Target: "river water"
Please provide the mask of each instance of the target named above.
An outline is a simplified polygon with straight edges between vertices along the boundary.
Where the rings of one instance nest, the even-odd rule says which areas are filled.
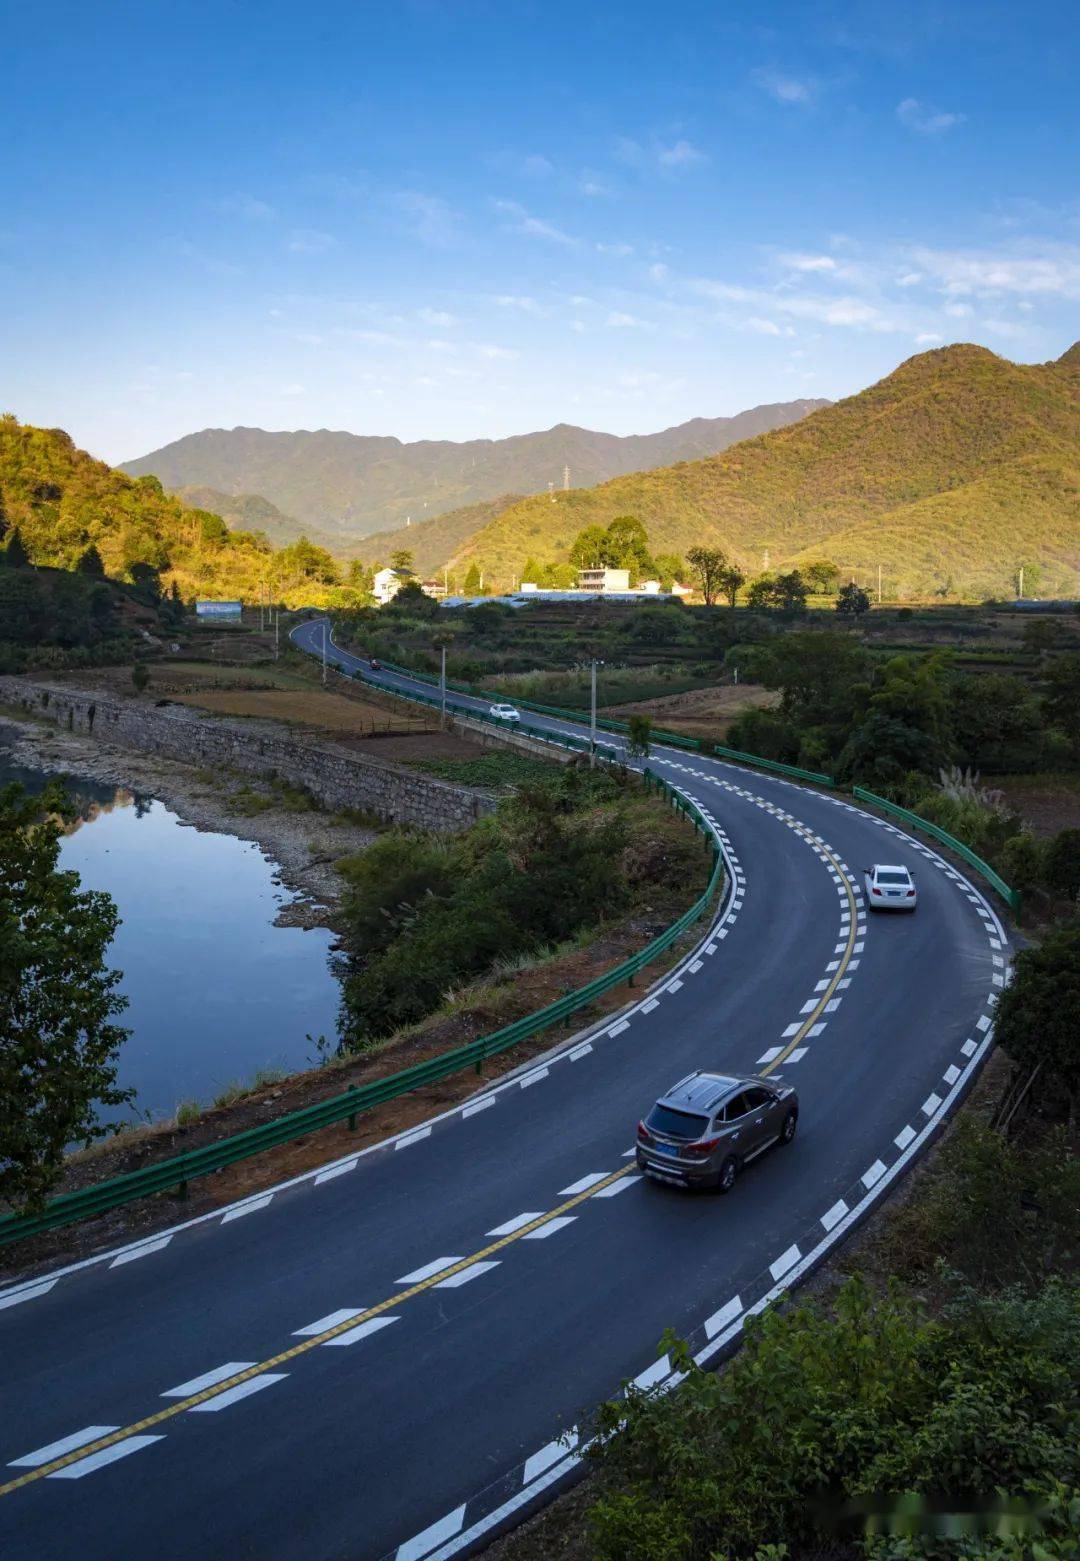
[[[332,933],[273,925],[276,914],[291,896],[274,882],[274,867],[253,843],[188,827],[159,801],[89,780],[66,778],[82,814],[61,845],[61,866],[79,872],[84,887],[108,891],[123,918],[108,955],[108,964],[124,973],[120,988],[130,1004],[119,1020],[131,1033],[119,1056],[118,1083],[137,1090],[133,1105],[103,1114],[104,1119],[158,1120],[172,1115],[181,1100],[208,1104],[233,1081],[250,1082],[262,1068],[294,1071],[319,1061],[315,1040],[324,1036],[333,1050],[340,990],[328,964]],[[48,777],[10,764],[0,736],[0,784],[15,779],[38,792]]]

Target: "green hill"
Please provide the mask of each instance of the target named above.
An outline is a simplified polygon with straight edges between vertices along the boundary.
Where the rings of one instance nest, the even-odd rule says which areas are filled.
[[[279,551],[261,534],[230,530],[217,514],[201,508],[186,508],[177,498],[166,495],[155,477],[132,478],[78,449],[65,431],[21,425],[13,415],[0,416],[0,515],[9,531],[16,529],[32,564],[71,572],[91,547],[96,548],[107,575],[117,580],[138,578],[141,566],[155,570],[165,586],[175,581],[185,598],[200,595],[256,600],[267,586],[283,600],[332,601],[336,572],[330,558],[304,541]]]
[[[329,546],[331,539],[306,528],[298,521],[282,512],[268,500],[258,493],[229,493],[210,487],[192,485],[175,490],[174,495],[187,508],[206,510],[219,515],[232,530],[260,533],[277,546],[293,542],[302,534],[319,546]]]
[[[551,484],[561,488],[567,466],[576,485],[587,486],[627,472],[714,453],[742,439],[790,423],[825,403],[802,400],[757,407],[728,418],[699,418],[654,434],[622,437],[566,424],[509,438],[465,441],[427,440],[405,443],[394,437],[363,436],[336,430],[267,431],[255,428],[203,429],[123,466],[132,475],[154,474],[172,491],[203,484],[225,493],[266,495],[273,504],[302,523],[351,543],[374,532],[403,526],[408,515],[413,522],[490,500],[503,493],[546,493]]]
[[[700,542],[723,547],[749,575],[798,563],[820,555],[854,571],[882,571],[891,596],[941,592],[963,596],[1008,594],[1019,564],[1042,566],[1042,594],[1080,595],[1080,351],[1075,347],[1054,363],[1015,365],[976,345],[956,345],[915,356],[873,387],[784,428],[744,442],[712,458],[617,478],[596,488],[522,500],[492,520],[449,560],[458,573],[475,558],[491,580],[507,585],[530,554],[540,562],[564,560],[573,538],[583,527],[629,513],[645,522],[654,552],[680,552]]]
[[[411,526],[375,533],[343,549],[346,556],[359,558],[367,564],[386,563],[394,551],[406,548],[413,553],[416,572],[423,578],[435,573],[476,534],[510,507],[522,501],[519,494],[507,494],[494,499],[456,509]]]

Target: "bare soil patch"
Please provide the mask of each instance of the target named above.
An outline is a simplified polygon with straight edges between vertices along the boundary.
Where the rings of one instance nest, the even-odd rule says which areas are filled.
[[[988,783],[992,788],[1002,792],[1005,803],[1022,817],[1036,835],[1047,837],[1054,835],[1064,828],[1080,828],[1080,774],[1046,774],[1042,775],[991,777]]]
[[[231,716],[269,718],[280,722],[334,734],[345,733],[360,736],[393,733],[423,733],[429,724],[406,713],[394,713],[359,698],[346,698],[335,692],[266,688],[251,690],[204,689],[174,696],[176,702]]]
[[[776,703],[776,694],[756,684],[741,683],[720,685],[606,708],[602,714],[622,719],[637,713],[649,715],[656,725],[685,736],[712,741],[723,741],[734,718],[747,708],[767,708]]]

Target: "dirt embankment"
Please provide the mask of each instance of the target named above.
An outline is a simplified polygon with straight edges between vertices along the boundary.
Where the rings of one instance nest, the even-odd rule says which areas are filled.
[[[722,742],[732,721],[746,709],[768,707],[775,704],[777,695],[757,684],[742,683],[721,685],[604,708],[604,716],[624,719],[633,713],[649,715],[656,726],[693,738]]]

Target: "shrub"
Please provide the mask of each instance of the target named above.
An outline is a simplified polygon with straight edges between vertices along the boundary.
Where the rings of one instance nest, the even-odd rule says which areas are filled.
[[[1044,872],[1044,846],[1030,831],[1024,830],[1005,841],[1000,854],[1000,863],[1002,874],[1011,887],[1028,893],[1042,885]]]
[[[1080,896],[1080,828],[1066,828],[1059,832],[1045,847],[1044,874],[1047,887],[1055,896],[1075,902]]]

